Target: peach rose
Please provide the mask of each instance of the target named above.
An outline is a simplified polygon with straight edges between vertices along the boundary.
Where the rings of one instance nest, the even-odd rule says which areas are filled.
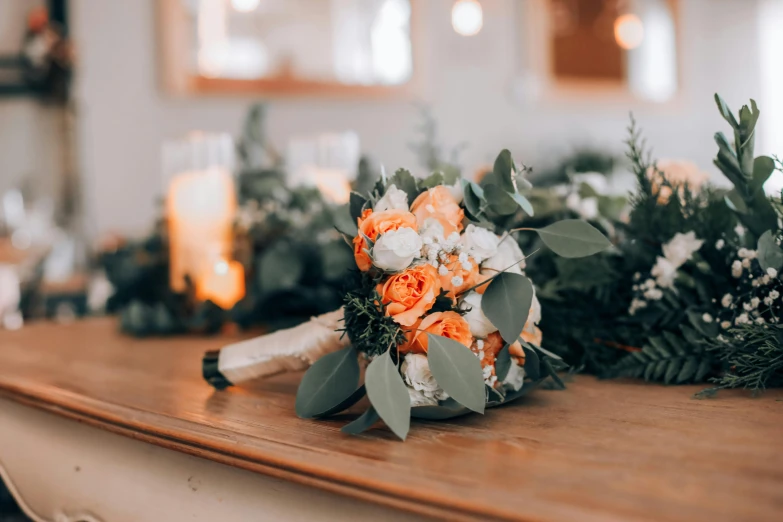
[[[490,353],[493,365],[497,355],[506,343],[499,332],[492,332],[484,341],[485,360]],[[525,358],[525,354],[520,342],[517,341],[510,345],[509,350],[510,355],[515,358],[517,363],[522,366],[524,366]],[[527,342],[525,335],[523,331],[522,338]]]
[[[452,232],[460,232],[463,227],[462,222],[464,218],[464,211],[459,205],[449,189],[445,186],[440,185],[433,188],[429,189],[421,194],[416,198],[411,206],[411,211],[415,216],[420,227],[424,225],[425,221],[430,218],[434,218],[443,226],[444,234],[447,238]]]
[[[695,163],[685,160],[660,160],[657,165],[657,171],[651,167],[646,174],[653,186],[653,192],[658,191],[658,203],[662,205],[667,204],[673,192],[672,188],[663,185],[662,178],[669,182],[674,188],[681,200],[683,197],[685,184],[693,193],[698,194],[705,183],[709,181],[709,174],[701,170]]]
[[[386,308],[386,314],[392,317],[394,321],[403,326],[412,326],[432,307],[441,290],[440,283],[436,269],[428,264],[423,264],[405,270],[388,278],[385,283],[378,284],[376,290],[381,297],[382,302]]]
[[[449,296],[455,299],[458,294],[474,286],[479,281],[479,267],[473,258],[468,256],[464,263],[460,262],[457,255],[451,254],[449,257],[449,261],[443,264],[448,271],[444,274],[439,273],[442,288],[448,292]]]
[[[433,313],[424,318],[414,329],[407,333],[408,342],[400,347],[400,352],[426,353],[428,349],[428,333],[442,336],[458,342],[469,348],[473,343],[474,340],[470,332],[469,326],[466,320],[458,313],[451,311]]]
[[[374,212],[368,209],[363,212],[361,217],[357,219],[358,228],[360,232],[353,240],[354,254],[357,265],[361,271],[366,271],[370,269],[372,265],[372,261],[366,250],[369,248],[364,236],[373,241],[381,234],[404,227],[416,229],[417,225],[416,217],[411,213],[407,211],[396,209],[392,209],[380,212]]]

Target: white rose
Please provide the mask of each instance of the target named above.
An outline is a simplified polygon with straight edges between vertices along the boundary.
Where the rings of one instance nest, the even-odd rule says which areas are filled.
[[[655,280],[660,288],[669,288],[673,285],[678,267],[667,258],[658,257],[650,273],[655,277]]]
[[[445,241],[443,225],[435,218],[427,218],[420,227],[420,233],[423,238],[430,238],[434,242],[439,243]]]
[[[418,392],[428,399],[441,400],[448,398],[448,394],[440,387],[431,373],[427,357],[420,354],[407,354],[401,366],[401,372],[406,385]],[[413,399],[413,392],[410,397]]]
[[[392,209],[398,209],[407,210],[409,209],[408,202],[408,197],[406,192],[397,188],[393,183],[387,189],[384,195],[374,206],[373,210],[376,212],[380,212]]]
[[[498,330],[485,315],[481,309],[482,295],[472,290],[463,298],[463,307],[470,310],[462,317],[469,323],[471,334],[475,337],[481,339],[485,338],[490,334]]]
[[[487,276],[492,276],[503,270],[511,273],[522,274],[525,267],[525,257],[516,241],[513,237],[508,236],[500,242],[496,254],[481,263],[481,274]]]
[[[662,246],[664,257],[677,267],[681,266],[692,257],[693,253],[699,250],[703,244],[703,240],[696,239],[695,232],[691,231],[685,234],[678,233],[667,243]]]
[[[433,397],[428,397],[422,392],[413,388],[406,386],[410,397],[411,407],[428,406],[434,406],[438,404],[438,400]]]
[[[502,382],[504,389],[515,392],[521,389],[524,383],[525,373],[524,368],[520,367],[512,358],[511,365],[505,378]]]
[[[496,234],[489,230],[469,224],[460,238],[463,250],[476,259],[481,260],[489,259],[497,253],[500,238]]]
[[[373,262],[376,266],[384,270],[393,271],[400,271],[410,266],[414,259],[419,255],[422,248],[422,239],[416,231],[408,227],[404,227],[399,229],[387,232],[379,237],[372,250]]]

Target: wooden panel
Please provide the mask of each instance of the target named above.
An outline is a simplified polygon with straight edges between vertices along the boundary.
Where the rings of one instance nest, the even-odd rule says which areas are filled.
[[[299,375],[279,376],[249,388],[215,392],[200,379],[200,357],[205,350],[219,347],[227,340],[186,338],[137,340],[119,336],[112,319],[85,321],[66,326],[38,323],[14,332],[0,332],[0,393],[8,398],[137,439],[253,471],[408,510],[450,519],[491,518],[530,520],[653,520],[660,521],[779,520],[783,501],[783,394],[776,389],[755,400],[741,391],[721,393],[717,399],[698,401],[690,397],[699,387],[670,387],[578,377],[566,392],[538,391],[524,400],[488,412],[446,422],[414,422],[408,442],[399,442],[382,426],[361,437],[348,437],[338,431],[352,415],[329,421],[308,421],[295,418],[293,405]]]

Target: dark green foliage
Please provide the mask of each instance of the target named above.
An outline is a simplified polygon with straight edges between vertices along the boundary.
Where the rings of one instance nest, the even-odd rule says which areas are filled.
[[[383,353],[391,346],[397,346],[405,342],[405,333],[391,317],[385,315],[385,310],[380,298],[374,289],[375,282],[368,273],[353,273],[351,288],[346,293],[344,299],[344,325],[343,330],[357,350],[370,356]]]

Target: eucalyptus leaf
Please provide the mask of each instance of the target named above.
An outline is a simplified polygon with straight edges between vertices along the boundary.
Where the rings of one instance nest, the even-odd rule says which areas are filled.
[[[534,215],[534,210],[529,200],[519,193],[518,192],[511,195],[514,200],[522,209],[528,216],[533,217]]]
[[[523,347],[525,355],[525,362],[523,367],[526,373],[531,379],[536,380],[540,379],[541,374],[540,367],[540,359],[536,351],[525,347]]]
[[[734,211],[740,214],[747,214],[749,211],[748,207],[745,201],[741,195],[736,188],[728,192],[724,197],[726,203],[729,208]]]
[[[511,358],[509,344],[506,344],[496,356],[495,365],[496,377],[501,383],[506,377],[510,369],[512,363]]]
[[[481,306],[482,311],[492,324],[497,327],[506,343],[512,344],[517,340],[525,326],[534,294],[533,285],[527,277],[513,273],[505,272],[497,275],[488,285],[483,296]]]
[[[437,405],[425,406],[419,406],[411,408],[411,417],[429,420],[443,420],[461,416],[472,412],[451,397]]]
[[[512,157],[510,151],[504,148],[499,154],[494,162],[493,173],[495,179],[499,185],[500,188],[507,193],[517,193],[517,188],[514,179],[516,174]]]
[[[536,231],[543,242],[556,254],[568,258],[576,258],[589,256],[609,248],[612,244],[600,231],[585,221],[573,219],[559,221]]]
[[[348,397],[344,400],[325,411],[313,416],[319,418],[323,418],[331,416],[344,411],[354,405],[366,395],[366,387],[363,385],[358,388]]]
[[[758,261],[761,267],[765,272],[770,268],[780,271],[783,266],[783,251],[776,241],[772,232],[768,230],[762,234],[758,241]]]
[[[371,405],[365,412],[356,419],[341,429],[343,433],[354,435],[357,435],[371,428],[374,424],[380,420],[380,417],[375,409]]]
[[[489,184],[484,187],[484,194],[490,209],[494,212],[502,216],[509,215],[516,213],[518,206],[518,204],[510,194],[506,192],[500,187],[494,184]]]
[[[438,384],[452,397],[458,402],[473,411],[483,414],[485,405],[484,379],[480,360],[471,350],[460,343],[448,338],[428,333],[428,345],[427,356],[431,372]]]
[[[332,210],[332,218],[335,228],[341,233],[350,237],[355,237],[358,232],[358,226],[356,220],[352,219],[351,216],[350,203],[342,205]]]
[[[311,418],[322,415],[329,410],[342,403],[356,392],[358,385],[360,374],[358,362],[358,353],[354,347],[350,346],[341,350],[326,355],[318,359],[307,371],[304,375],[297,391],[295,409],[298,416],[302,418]]]
[[[411,411],[410,396],[397,368],[391,357],[390,352],[388,351],[375,358],[368,366],[365,378],[365,385],[370,402],[380,417],[399,438],[405,440],[410,427],[410,415]]]
[[[463,201],[468,212],[472,218],[477,219],[479,218],[482,212],[481,205],[481,201],[480,197],[476,195],[470,183],[465,183],[463,191]]]
[[[356,221],[362,214],[364,206],[367,201],[363,196],[355,192],[350,192],[349,208],[351,217],[353,221]]]
[[[751,185],[752,190],[757,191],[763,189],[763,186],[775,169],[775,164],[773,159],[767,156],[759,156],[754,159],[753,170],[753,179]]]

